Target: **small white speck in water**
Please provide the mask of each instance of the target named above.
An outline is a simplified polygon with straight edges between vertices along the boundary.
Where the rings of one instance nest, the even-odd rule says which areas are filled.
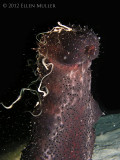
[[[68,58],[65,56],[62,58],[65,60]]]

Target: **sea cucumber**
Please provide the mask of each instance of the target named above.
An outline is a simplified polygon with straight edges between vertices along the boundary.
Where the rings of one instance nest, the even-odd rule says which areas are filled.
[[[41,38],[38,43],[38,48],[36,48],[37,54],[37,68],[38,74],[41,80],[38,90],[41,96],[41,99],[36,108],[34,112],[38,109],[42,110],[42,114],[37,117],[33,117],[33,127],[31,133],[31,138],[30,142],[27,146],[22,152],[21,160],[88,160],[92,159],[93,148],[94,146],[95,135],[93,127],[101,115],[101,111],[97,103],[93,98],[91,94],[91,72],[90,68],[92,61],[98,56],[99,52],[99,39],[94,32],[86,27],[83,28],[79,27],[70,27],[63,25],[59,21],[58,25],[51,30],[47,32],[41,34]]]

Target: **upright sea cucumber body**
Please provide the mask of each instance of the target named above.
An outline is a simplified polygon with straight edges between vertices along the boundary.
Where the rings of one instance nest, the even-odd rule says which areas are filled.
[[[41,91],[50,91],[46,95],[42,100],[42,105],[38,107],[43,110],[41,116],[33,118],[33,129],[31,133],[32,137],[30,143],[22,153],[21,160],[89,160],[92,158],[92,154],[94,145],[95,136],[93,126],[101,115],[99,107],[91,95],[91,72],[90,67],[93,59],[97,58],[99,51],[99,41],[97,37],[92,30],[85,29],[77,29],[73,28],[69,31],[67,27],[62,26],[54,28],[49,32],[43,34],[37,48],[38,56],[37,55],[38,72],[41,79],[45,74],[47,75],[42,82]]]

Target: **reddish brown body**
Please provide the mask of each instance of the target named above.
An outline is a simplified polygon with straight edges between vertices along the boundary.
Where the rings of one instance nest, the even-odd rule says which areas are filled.
[[[67,31],[67,29],[62,26],[60,32],[53,30],[43,35],[44,42],[39,43],[38,52],[38,56],[37,60],[39,76],[41,77],[42,74],[46,74],[52,69],[51,73],[43,80],[42,86],[46,86],[49,94],[45,96],[42,100],[42,106],[38,106],[42,109],[42,114],[38,117],[33,119],[33,123],[32,138],[30,143],[24,151],[22,155],[21,160],[89,160],[92,158],[92,154],[94,145],[95,135],[94,131],[93,126],[101,115],[101,112],[97,104],[93,99],[91,95],[91,75],[90,66],[93,59],[97,57],[99,48],[99,43],[97,38],[95,34],[91,31],[85,30],[77,31]],[[41,64],[42,58],[45,58],[43,65],[48,67],[48,71],[46,72]],[[49,65],[46,64],[53,64],[53,68]]]

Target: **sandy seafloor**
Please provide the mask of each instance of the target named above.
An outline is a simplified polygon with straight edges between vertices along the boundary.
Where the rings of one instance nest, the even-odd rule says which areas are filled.
[[[96,139],[95,144],[94,151],[93,155],[92,160],[120,160],[120,114],[110,114],[112,115],[103,116],[101,117],[95,126],[96,134]],[[12,148],[7,150],[5,154],[1,155],[0,156],[0,160],[20,160],[21,152],[22,149],[24,148],[25,144],[22,144],[20,145],[13,142],[14,143],[10,146],[10,144],[9,147],[11,147]]]
[[[93,160],[120,160],[120,114],[111,114],[113,115],[109,115],[101,117],[95,127],[96,131],[96,139],[95,143],[94,152],[92,159]]]

